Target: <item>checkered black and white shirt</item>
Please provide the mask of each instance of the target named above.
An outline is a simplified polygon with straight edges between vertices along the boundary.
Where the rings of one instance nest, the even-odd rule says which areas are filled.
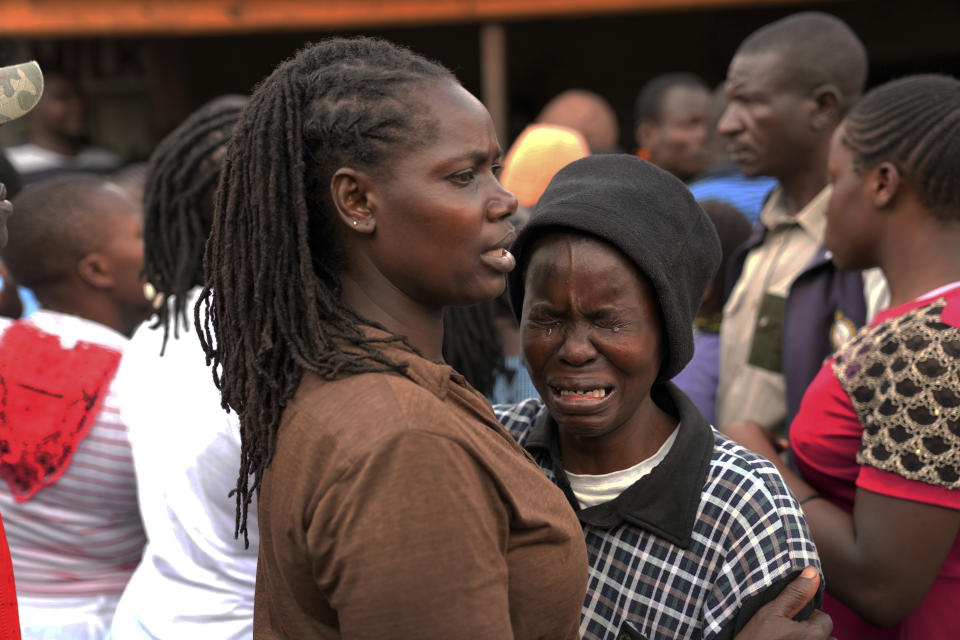
[[[771,463],[717,433],[696,410],[685,395],[670,383],[653,388],[659,405],[680,419],[678,437],[663,462],[612,501],[581,510],[561,465],[555,424],[540,399],[493,407],[502,425],[530,452],[545,474],[564,491],[583,525],[589,557],[589,580],[579,631],[585,640],[641,637],[625,634],[628,621],[649,640],[732,638],[758,608],[772,599],[806,565],[819,566],[819,559],[800,507]]]

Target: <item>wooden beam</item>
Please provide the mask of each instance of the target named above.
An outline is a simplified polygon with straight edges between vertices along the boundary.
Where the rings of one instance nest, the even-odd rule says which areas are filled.
[[[482,99],[493,120],[498,138],[506,153],[509,117],[508,108],[508,87],[506,37],[505,29],[502,24],[487,24],[482,26],[480,31],[481,91]]]
[[[654,10],[674,10],[788,4],[797,0],[589,0],[403,0],[83,0],[0,0],[3,33],[5,37],[136,35],[173,35],[316,29],[343,29],[451,23],[478,23],[541,18],[569,17]]]

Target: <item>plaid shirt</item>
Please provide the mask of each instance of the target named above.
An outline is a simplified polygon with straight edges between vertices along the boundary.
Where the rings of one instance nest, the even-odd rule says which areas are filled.
[[[666,457],[654,470],[610,502],[580,510],[560,462],[556,425],[539,399],[493,407],[501,423],[530,452],[544,473],[564,491],[583,525],[589,557],[588,591],[582,611],[580,632],[585,640],[638,637],[625,634],[624,623],[629,620],[647,639],[731,638],[756,610],[774,597],[805,565],[819,566],[819,560],[800,508],[772,464],[717,433],[673,384],[653,388],[659,404],[681,420],[677,439]]]

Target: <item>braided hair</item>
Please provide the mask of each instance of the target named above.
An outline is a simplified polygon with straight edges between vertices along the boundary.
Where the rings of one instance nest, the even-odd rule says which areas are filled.
[[[239,95],[230,95],[217,98],[198,109],[170,133],[158,146],[151,156],[144,191],[144,270],[147,280],[155,290],[153,300],[156,316],[153,328],[163,327],[162,355],[172,327],[174,336],[179,337],[180,325],[185,331],[189,327],[186,306],[190,289],[203,283],[202,259],[204,247],[212,226],[214,193],[219,179],[223,153],[247,98]]]
[[[960,177],[956,174],[960,162],[960,80],[946,75],[925,74],[910,76],[889,82],[868,92],[846,117],[842,141],[853,152],[857,168],[869,169],[884,161],[893,162],[918,189],[921,203],[936,216],[944,220],[960,220]]]
[[[418,84],[457,80],[445,67],[385,41],[371,38],[334,38],[308,47],[278,66],[255,90],[231,138],[216,199],[216,213],[204,260],[205,287],[195,309],[195,322],[225,408],[237,411],[241,428],[241,459],[236,491],[237,509],[236,535],[246,534],[247,510],[271,461],[283,408],[295,393],[305,369],[327,379],[368,372],[406,372],[406,365],[386,357],[378,347],[386,342],[407,341],[399,336],[371,337],[364,327],[384,328],[358,316],[341,301],[339,276],[345,261],[335,242],[330,181],[337,168],[348,166],[383,174],[390,153],[414,150],[427,144],[436,127],[427,109],[415,108]]]

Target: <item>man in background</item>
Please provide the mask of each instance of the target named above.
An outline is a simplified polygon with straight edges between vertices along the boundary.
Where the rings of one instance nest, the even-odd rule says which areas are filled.
[[[578,131],[586,140],[591,153],[609,153],[618,151],[619,126],[615,113],[607,100],[593,92],[581,89],[570,89],[557,95],[545,105],[536,119],[536,123],[562,126]]]
[[[699,201],[712,200],[723,202],[741,211],[752,225],[757,222],[766,199],[777,183],[776,179],[768,176],[745,176],[730,158],[726,150],[727,139],[717,133],[717,125],[728,103],[722,83],[712,94],[709,112],[710,147],[712,158],[712,166],[688,184],[691,191]]]
[[[776,437],[783,437],[805,391],[825,357],[847,340],[872,314],[885,286],[881,278],[863,278],[860,272],[838,270],[822,246],[825,207],[831,193],[827,184],[827,159],[832,133],[865,88],[868,60],[862,43],[845,23],[825,13],[809,12],[791,15],[755,31],[740,45],[729,66],[725,90],[730,101],[718,124],[718,132],[727,138],[729,154],[746,176],[775,176],[779,184],[766,202],[752,236],[732,260],[730,275],[739,274],[723,310],[717,413],[719,427],[744,419],[759,422]]]
[[[638,155],[687,182],[710,167],[711,163],[709,120],[710,92],[705,83],[697,76],[687,73],[671,73],[656,77],[645,84],[639,93],[635,105],[635,139],[639,149]]]
[[[43,97],[27,119],[27,143],[6,148],[6,155],[20,175],[25,185],[64,173],[77,172],[108,174],[120,167],[120,158],[110,151],[90,145],[87,105],[76,78],[60,71],[48,71],[45,75],[46,84]]]

